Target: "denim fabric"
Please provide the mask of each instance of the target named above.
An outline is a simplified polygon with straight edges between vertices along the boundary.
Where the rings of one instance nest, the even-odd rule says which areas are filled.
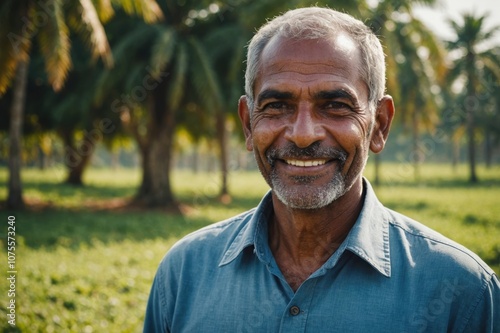
[[[267,242],[267,224],[272,213],[271,194],[267,194],[257,208],[223,222],[208,226],[185,237],[172,247],[161,263],[154,280],[146,313],[144,332],[343,332],[392,332],[500,332],[500,286],[498,278],[488,266],[472,252],[419,223],[386,208],[378,201],[369,183],[365,180],[365,201],[358,220],[338,250],[294,292],[287,284],[274,259]]]

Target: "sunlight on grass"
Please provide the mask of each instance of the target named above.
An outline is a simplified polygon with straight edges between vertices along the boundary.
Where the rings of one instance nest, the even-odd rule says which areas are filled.
[[[140,170],[117,169],[92,169],[85,176],[86,187],[75,187],[63,184],[64,174],[59,170],[41,170],[25,169],[22,173],[25,196],[28,202],[45,203],[38,208],[14,213],[17,222],[18,288],[18,326],[21,332],[140,332],[147,298],[153,277],[160,260],[173,243],[184,235],[207,225],[233,216],[256,206],[269,188],[258,172],[233,172],[229,178],[231,197],[230,203],[222,204],[218,197],[221,179],[218,173],[195,173],[188,171],[175,171],[172,176],[174,192],[183,206],[184,216],[168,214],[160,210],[129,210],[88,208],[97,203],[104,207],[117,198],[127,199],[134,196],[141,177]],[[383,164],[381,185],[374,189],[383,204],[423,223],[466,246],[483,258],[496,272],[500,274],[500,204],[500,167],[478,169],[481,183],[471,186],[467,181],[467,167],[461,166],[455,171],[448,165],[422,165],[420,182],[415,184],[412,173],[399,164]],[[6,197],[7,171],[0,168],[0,196]],[[373,180],[373,165],[369,164],[366,171],[366,177]],[[6,316],[5,299],[0,301],[0,314]],[[0,279],[0,288],[5,291],[7,279]],[[0,325],[0,332],[8,328],[4,320]]]

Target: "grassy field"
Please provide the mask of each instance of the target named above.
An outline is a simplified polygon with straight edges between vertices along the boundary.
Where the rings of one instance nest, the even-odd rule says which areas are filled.
[[[148,211],[120,208],[125,199],[133,195],[140,178],[139,172],[132,170],[91,170],[86,177],[87,187],[77,188],[60,184],[64,175],[60,170],[24,170],[23,175],[25,195],[31,205],[30,209],[22,212],[2,212],[0,231],[2,242],[2,266],[6,272],[6,253],[7,215],[16,216],[17,260],[16,302],[17,306],[17,326],[14,330],[6,322],[7,278],[0,278],[1,295],[0,302],[0,332],[140,332],[149,289],[158,263],[172,244],[183,235],[206,225],[234,215],[255,206],[268,188],[257,172],[251,173],[234,172],[230,178],[232,202],[226,206],[214,198],[219,184],[219,176],[215,174],[193,174],[189,172],[176,172],[173,177],[176,194],[183,206],[184,216],[172,215],[160,210]],[[499,273],[500,267],[500,167],[479,170],[481,184],[470,186],[467,182],[466,168],[462,167],[453,172],[449,166],[423,166],[421,183],[415,185],[411,173],[405,166],[394,164],[383,166],[383,184],[375,189],[380,199],[385,205],[420,221],[468,247],[478,254]],[[0,200],[6,197],[6,171],[0,168]],[[374,176],[370,165],[365,175],[370,179]]]

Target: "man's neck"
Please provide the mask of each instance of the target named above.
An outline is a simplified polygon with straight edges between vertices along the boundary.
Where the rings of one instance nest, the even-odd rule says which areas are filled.
[[[363,187],[361,183],[359,187],[354,186],[343,196],[326,207],[315,210],[301,210],[291,209],[287,207],[273,195],[274,218],[269,227],[269,245],[277,263],[288,283],[294,291],[315,271],[323,265],[340,246],[356,221],[363,204]]]

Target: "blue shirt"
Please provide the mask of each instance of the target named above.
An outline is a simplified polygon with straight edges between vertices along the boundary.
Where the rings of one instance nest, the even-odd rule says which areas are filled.
[[[347,237],[335,253],[294,292],[288,285],[275,261],[268,245],[267,227],[272,211],[271,193],[267,194],[256,208],[225,221],[208,226],[185,237],[172,247],[159,266],[152,288],[146,312],[144,332],[287,332],[373,332],[396,333],[411,332],[500,332],[500,287],[498,277],[480,258],[465,248],[411,219],[386,208],[378,201],[369,183],[365,180],[365,197],[362,211]]]

